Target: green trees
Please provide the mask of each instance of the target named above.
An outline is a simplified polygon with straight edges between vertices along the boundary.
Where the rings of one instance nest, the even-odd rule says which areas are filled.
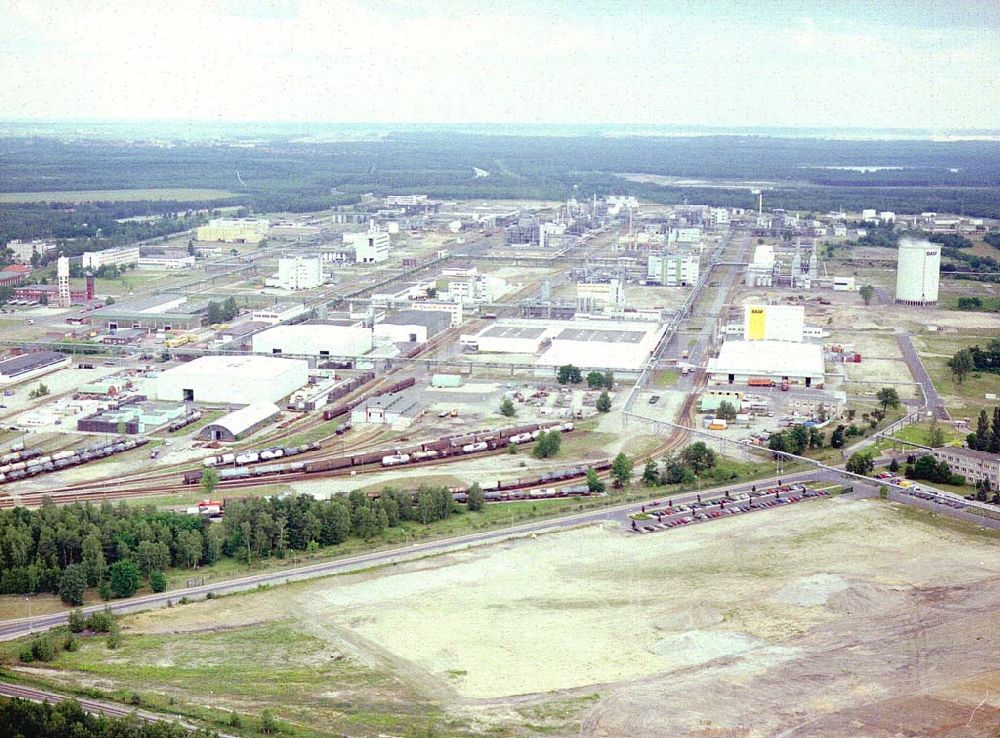
[[[154,571],[149,575],[150,588],[155,593],[165,592],[167,588],[167,580],[165,574],[160,571]]]
[[[873,285],[863,285],[859,290],[859,294],[864,302],[866,306],[870,304],[875,292]]]
[[[844,438],[846,427],[843,425],[838,425],[832,433],[831,432],[830,444],[832,448],[837,449],[842,448],[844,444]]]
[[[71,737],[108,738],[127,736],[131,738],[210,738],[210,732],[199,730],[188,730],[179,726],[153,722],[147,723],[136,720],[134,716],[115,718],[85,712],[77,701],[71,699],[53,703],[33,703],[20,699],[1,698],[0,703],[0,725],[4,726],[4,735],[17,736],[24,738],[67,738]]]
[[[201,479],[199,484],[201,491],[206,497],[210,497],[219,483],[219,475],[217,470],[211,467],[203,469]]]
[[[943,430],[940,426],[935,415],[932,419],[928,432],[928,445],[934,448],[938,448],[944,445],[944,435]]]
[[[715,413],[716,417],[729,421],[736,419],[737,412],[735,406],[727,400],[720,401],[720,404]]]
[[[614,390],[615,379],[613,371],[609,370],[604,372],[604,388],[610,390]]]
[[[713,468],[716,463],[716,453],[711,449],[702,441],[698,441],[686,447],[681,453],[681,459],[684,464],[691,468],[695,475],[700,475],[709,469]]]
[[[595,404],[596,409],[600,412],[605,413],[609,412],[612,406],[611,399],[607,391],[604,389],[598,397]]]
[[[559,384],[578,384],[582,382],[582,376],[579,368],[571,364],[559,366],[556,377]]]
[[[208,305],[208,322],[211,324],[218,324],[233,320],[239,313],[238,307],[234,297],[230,297],[221,302],[210,301]]]
[[[877,391],[876,397],[884,412],[890,407],[895,408],[900,405],[900,400],[897,391],[892,387],[884,387]]]
[[[500,408],[500,413],[505,417],[514,417],[517,411],[513,402],[509,397],[505,397],[502,402]]]
[[[924,480],[947,484],[964,484],[965,478],[960,475],[954,475],[949,465],[943,460],[939,462],[930,454],[918,457],[912,465],[908,465],[905,471],[905,476],[910,479]]]
[[[845,467],[848,472],[860,475],[868,475],[874,470],[874,463],[869,453],[860,451],[852,455],[848,460]]]
[[[591,389],[599,389],[606,386],[605,385],[604,375],[599,371],[592,371],[588,373],[586,380],[587,386]]]
[[[63,603],[70,605],[79,606],[83,604],[85,591],[87,586],[87,574],[84,566],[79,564],[73,564],[64,569],[59,581],[59,596]]]
[[[613,460],[611,470],[611,475],[615,482],[615,486],[619,488],[624,488],[628,486],[630,482],[633,469],[633,461],[621,451]]]
[[[557,455],[561,446],[561,433],[558,431],[550,431],[541,433],[532,451],[532,455],[536,458],[550,458]]]
[[[29,393],[29,398],[33,399],[37,399],[48,395],[50,392],[49,388],[44,383],[40,383],[37,388],[36,388]]]
[[[481,511],[485,504],[485,495],[480,485],[476,482],[469,487],[467,501],[468,511]]]
[[[643,471],[642,482],[647,486],[656,486],[659,482],[659,476],[656,462],[651,459],[646,461]]]
[[[124,598],[131,597],[138,589],[141,579],[141,574],[138,566],[130,560],[121,560],[113,564],[109,569],[109,582],[112,594],[118,598]]]
[[[593,468],[588,468],[586,475],[586,481],[588,489],[591,493],[598,494],[602,494],[605,490],[605,486],[604,482],[600,480],[597,473]]]
[[[948,360],[948,366],[951,370],[957,382],[961,384],[969,373],[975,370],[975,364],[972,352],[967,348],[963,348],[956,353],[952,358]]]
[[[893,473],[893,474],[897,473],[900,469],[900,465],[897,459],[893,457],[890,462],[887,468],[889,472]]]
[[[990,420],[986,408],[982,408],[978,417],[977,422],[976,430],[973,441],[969,444],[971,449],[990,451],[991,438]]]

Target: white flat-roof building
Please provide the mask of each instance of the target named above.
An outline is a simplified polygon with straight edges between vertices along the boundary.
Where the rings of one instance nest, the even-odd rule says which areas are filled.
[[[308,312],[308,308],[304,304],[298,303],[279,303],[273,306],[252,311],[251,316],[251,320],[255,322],[262,322],[275,324],[290,320],[300,316]]]
[[[210,220],[208,224],[197,228],[196,237],[198,241],[217,241],[256,244],[264,240],[267,236],[270,226],[269,220],[265,219],[237,218],[216,218]]]
[[[505,279],[491,275],[480,273],[476,267],[451,267],[443,270],[439,285],[439,297],[446,300],[468,304],[496,302],[512,289]],[[440,287],[445,288],[441,292]]]
[[[802,342],[805,323],[805,308],[797,305],[764,305],[748,303],[744,305],[744,339],[748,341],[779,341]]]
[[[185,254],[176,256],[160,255],[140,256],[137,263],[139,269],[166,271],[193,268],[196,260],[195,256]]]
[[[356,263],[378,263],[388,260],[390,251],[390,233],[380,230],[372,220],[367,231],[358,233],[345,233],[342,237],[343,243],[354,247]]]
[[[56,243],[42,240],[35,240],[27,242],[17,239],[7,242],[7,247],[13,254],[13,258],[14,262],[30,263],[33,254],[37,253],[39,256],[43,256],[56,249]]]
[[[279,325],[254,335],[252,339],[252,351],[257,354],[313,356],[322,357],[359,357],[371,351],[373,347],[373,336],[371,328],[315,323],[293,325]]]
[[[308,363],[304,360],[251,356],[206,356],[163,371],[156,379],[157,399],[169,401],[248,405],[265,402],[276,403],[308,383]]]
[[[664,329],[659,323],[635,321],[598,321],[574,320],[556,328],[548,347],[537,361],[537,366],[556,367],[569,364],[588,369],[610,369],[626,372],[637,372],[649,357],[663,335]]]
[[[289,290],[296,290],[313,289],[320,286],[324,283],[321,257],[317,256],[295,256],[293,257],[283,257],[279,259],[277,274],[265,280],[265,286]]]
[[[700,258],[697,253],[686,251],[675,253],[650,252],[647,259],[647,280],[665,286],[687,286],[696,284],[700,275]]]
[[[140,259],[140,247],[136,245],[91,252],[84,252],[82,256],[82,265],[84,269],[98,269],[103,266],[121,266],[138,263]]]
[[[451,323],[451,318],[447,313],[439,311],[404,310],[389,316],[374,326],[374,336],[385,338],[397,343],[423,343],[449,327]]]
[[[625,305],[624,285],[620,279],[612,279],[607,283],[577,283],[576,287],[577,293],[577,309],[582,312],[595,313],[620,311]]]
[[[821,346],[817,344],[783,341],[766,340],[736,341],[731,340],[723,343],[718,357],[709,359],[706,368],[710,384],[747,384],[752,380],[768,380],[778,383],[785,382],[807,386],[820,387],[824,384],[824,365]]]
[[[533,354],[541,350],[543,344],[554,330],[549,325],[534,325],[497,323],[486,328],[474,335],[462,335],[460,340],[463,345],[481,352],[494,353]]]

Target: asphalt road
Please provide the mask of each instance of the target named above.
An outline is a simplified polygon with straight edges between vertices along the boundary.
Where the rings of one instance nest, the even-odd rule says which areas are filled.
[[[929,408],[942,420],[950,420],[950,416],[933,383],[913,345],[910,335],[901,329],[897,329],[896,334],[897,341],[903,354],[903,358],[913,377],[920,385],[925,397],[925,405]]]

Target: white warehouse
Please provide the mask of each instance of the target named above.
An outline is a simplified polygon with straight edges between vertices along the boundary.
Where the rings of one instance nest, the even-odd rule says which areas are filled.
[[[735,341],[731,340],[723,343],[718,357],[709,359],[706,368],[710,384],[718,385],[747,384],[757,384],[763,381],[782,382],[809,387],[822,387],[824,383],[824,364],[821,345],[816,344],[769,340]]]
[[[376,324],[374,328],[375,336],[388,339],[396,343],[423,343],[451,326],[451,317],[448,313],[440,311],[404,310],[387,317],[381,322]]]
[[[308,383],[308,366],[307,361],[249,356],[206,356],[166,370],[156,378],[156,398],[163,401],[248,405],[260,403],[276,403]]]
[[[744,338],[749,341],[779,341],[802,342],[805,328],[805,311],[803,306],[793,305],[775,305],[745,304],[744,309]]]
[[[252,338],[252,349],[254,353],[276,355],[291,355],[329,357],[358,357],[370,352],[373,347],[373,335],[370,328],[321,323],[306,323],[294,325],[279,325],[256,334]]]

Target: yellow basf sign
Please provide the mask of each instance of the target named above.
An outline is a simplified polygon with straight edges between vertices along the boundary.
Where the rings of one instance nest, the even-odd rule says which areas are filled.
[[[765,337],[765,309],[759,308],[751,308],[750,313],[747,340],[763,340]]]

